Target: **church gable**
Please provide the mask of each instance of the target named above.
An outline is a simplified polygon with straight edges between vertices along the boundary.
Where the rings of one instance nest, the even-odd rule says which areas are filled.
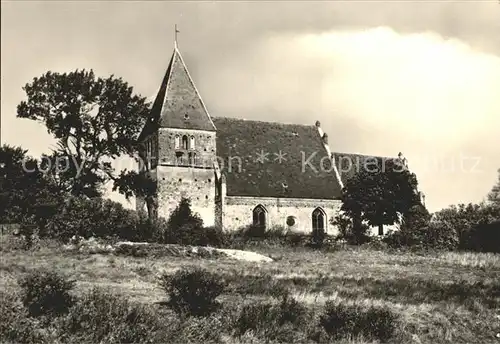
[[[227,118],[213,118],[214,122],[217,128],[216,140],[216,149],[219,159],[220,167],[226,178],[228,196],[274,197],[285,198],[333,199],[339,199],[341,194],[341,187],[334,175],[332,162],[326,150],[315,126],[276,123]]]

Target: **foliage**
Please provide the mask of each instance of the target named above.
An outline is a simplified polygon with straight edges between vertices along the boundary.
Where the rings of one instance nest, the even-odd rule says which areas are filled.
[[[156,335],[162,326],[166,326],[159,317],[146,307],[134,304],[121,297],[94,288],[90,291],[85,293],[70,310],[68,314],[61,320],[61,327],[64,328],[64,337],[72,336],[78,338],[85,338],[85,342],[104,343],[153,343],[162,339]]]
[[[109,160],[124,154],[132,156],[138,151],[137,137],[149,111],[149,105],[143,97],[133,94],[133,88],[121,79],[113,76],[106,78],[96,77],[93,71],[78,70],[62,74],[49,71],[22,87],[28,97],[17,106],[17,117],[42,122],[58,142],[58,146],[50,156],[51,164],[50,172],[64,189],[74,195],[83,195],[94,197],[101,194],[100,186],[112,177],[114,171]],[[63,160],[67,168],[61,169],[56,160]]]
[[[203,227],[203,232],[201,236],[196,245],[201,246],[226,247],[227,243],[227,234],[223,232],[223,230],[219,227],[213,226],[208,227]]]
[[[73,299],[69,292],[74,288],[74,281],[69,281],[64,277],[55,272],[44,270],[36,270],[21,278],[18,282],[22,291],[22,301],[30,316],[51,315],[59,315],[67,312],[73,303]]]
[[[130,241],[138,241],[159,243],[163,241],[164,235],[167,229],[167,224],[165,219],[161,217],[157,218],[152,218],[145,214],[137,211],[137,221],[133,237]]]
[[[402,227],[400,231],[392,232],[383,239],[389,246],[394,248],[411,247],[418,249],[456,250],[459,246],[459,239],[455,229],[445,222],[438,221],[434,221],[427,224],[423,224],[419,226],[409,227]]]
[[[401,230],[410,230],[414,228],[418,228],[427,226],[431,219],[431,215],[424,205],[420,204],[412,206],[404,216],[401,226]]]
[[[483,223],[475,226],[472,231],[473,231],[471,243],[472,248],[477,251],[486,252],[500,253],[500,220],[497,220],[490,223]]]
[[[371,340],[378,340],[385,342],[390,339],[396,334],[399,324],[399,316],[386,307],[373,307],[365,308],[361,305],[357,304],[335,303],[329,300],[325,306],[324,312],[320,318],[320,323],[326,332],[334,338],[344,338],[350,336],[357,336],[361,335],[365,338]]]
[[[399,215],[404,214],[414,205],[420,203],[417,191],[416,193],[418,183],[415,174],[411,173],[398,159],[375,159],[371,162],[365,162],[363,167],[351,178],[347,182],[342,192],[342,199],[343,203],[341,208],[354,222],[353,231],[356,236],[363,236],[357,231],[365,220],[369,226],[391,225],[399,221]]]
[[[149,217],[152,218],[157,218],[157,198],[156,200],[157,184],[147,171],[135,172],[137,171],[129,171],[125,169],[120,174],[114,181],[113,187],[113,191],[118,191],[125,196],[127,200],[134,196],[145,200]]]
[[[186,198],[182,198],[178,206],[174,210],[171,214],[167,222],[167,227],[172,231],[179,231],[181,227],[188,224],[193,225],[193,227],[203,227],[203,222],[201,218],[191,210],[191,201]]]
[[[63,240],[67,240],[73,236],[105,238],[114,236],[128,240],[140,240],[142,233],[136,231],[139,220],[138,216],[134,211],[126,209],[119,203],[110,200],[98,198],[90,199],[83,197],[69,197],[60,213],[56,214],[51,220],[48,227],[52,236],[59,238]]]
[[[63,200],[61,191],[48,179],[45,176],[39,168],[37,160],[27,155],[27,151],[19,147],[15,147],[4,145],[0,148],[0,222],[7,223],[19,223],[34,224],[38,226],[42,234],[49,218],[57,212],[59,207]]]
[[[492,189],[488,195],[488,201],[494,204],[498,207],[500,207],[500,169],[498,169],[498,179],[496,183],[492,188]]]
[[[365,223],[361,222],[354,226],[355,221],[343,212],[331,219],[331,224],[337,227],[339,232],[336,238],[338,240],[344,240],[348,243],[358,245],[368,242],[370,238],[368,234],[369,226]]]
[[[454,228],[457,233],[459,240],[459,248],[468,250],[483,251],[481,244],[489,240],[480,237],[489,231],[483,228],[493,228],[486,225],[500,219],[500,208],[493,204],[488,204],[484,203],[476,204],[469,203],[469,205],[461,204],[447,208],[433,214],[433,221],[442,223],[446,223],[449,227]]]
[[[198,268],[191,270],[186,269],[178,271],[172,275],[163,274],[160,279],[160,285],[169,297],[169,304],[177,313],[198,316],[205,316],[213,312],[218,309],[219,305],[216,299],[223,291],[226,285],[224,281],[218,276]]]
[[[167,221],[166,228],[163,234],[163,242],[170,244],[192,245],[201,246],[221,246],[225,244],[226,237],[221,228],[213,227],[203,227],[203,222],[199,215],[195,213],[191,210],[191,204],[189,199],[182,198],[180,203],[172,213]]]
[[[43,332],[39,331],[38,332],[36,319],[27,316],[27,312],[19,301],[17,295],[12,293],[6,292],[2,290],[0,293],[0,315],[0,341],[3,343],[24,343],[29,344],[50,343],[54,342],[45,336]]]
[[[245,305],[240,312],[235,323],[235,331],[237,336],[241,336],[251,331],[259,333],[261,337],[267,340],[282,342],[292,342],[299,335],[298,326],[307,323],[309,312],[306,307],[288,295],[284,295],[279,303],[275,304],[262,302]]]

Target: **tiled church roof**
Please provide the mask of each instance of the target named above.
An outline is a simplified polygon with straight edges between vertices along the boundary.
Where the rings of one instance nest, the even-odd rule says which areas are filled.
[[[311,126],[254,121],[230,118],[213,118],[217,131],[217,155],[224,166],[219,166],[226,177],[227,187],[227,195],[240,196],[305,198],[316,199],[339,199],[341,192],[341,188],[332,169],[332,164],[315,125]],[[257,161],[262,153],[267,154],[264,163]],[[314,167],[304,164],[312,156],[309,163]],[[283,160],[279,161],[278,156],[281,152]]]
[[[215,128],[202,99],[190,75],[178,49],[175,47],[170,62],[151,110],[150,117],[143,130],[141,138],[155,131],[157,127],[188,129],[215,131]]]

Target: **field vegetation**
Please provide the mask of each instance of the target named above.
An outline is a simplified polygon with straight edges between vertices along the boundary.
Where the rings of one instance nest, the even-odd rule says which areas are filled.
[[[92,254],[62,250],[58,242],[48,241],[29,251],[4,248],[0,265],[3,302],[2,340],[14,342],[108,342],[155,342],[272,343],[284,342],[393,343],[497,343],[500,326],[500,257],[494,254],[449,252],[426,254],[379,251],[367,248],[349,247],[333,251],[296,247],[274,247],[254,245],[253,250],[272,256],[276,261],[269,263],[244,262],[221,257],[208,259],[192,257],[137,257],[114,254]],[[40,304],[44,292],[43,282],[62,290],[57,304],[59,313],[30,306],[30,302]],[[206,309],[191,311],[182,300],[201,306],[206,303]],[[62,281],[51,275],[56,270]],[[51,301],[58,298],[51,293]]]

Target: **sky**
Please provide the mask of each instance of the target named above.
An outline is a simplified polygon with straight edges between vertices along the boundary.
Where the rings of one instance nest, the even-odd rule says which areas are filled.
[[[23,146],[33,157],[49,151],[53,141],[42,125],[29,120],[16,118],[16,106],[26,97],[21,87],[47,71],[68,72],[78,69],[93,69],[98,76],[116,75],[130,83],[136,92],[146,97],[154,98],[165,72],[173,50],[174,24],[179,25],[178,46],[211,115],[313,125],[318,119],[328,136],[331,151],[395,157],[401,151],[408,160],[410,169],[416,173],[429,210],[435,211],[452,204],[482,201],[494,184],[500,164],[500,3],[496,1],[368,1],[314,1],[234,2],[73,1],[1,1],[1,143]],[[117,167],[133,167],[131,160],[121,160]],[[110,193],[109,198],[122,201],[122,196]]]

